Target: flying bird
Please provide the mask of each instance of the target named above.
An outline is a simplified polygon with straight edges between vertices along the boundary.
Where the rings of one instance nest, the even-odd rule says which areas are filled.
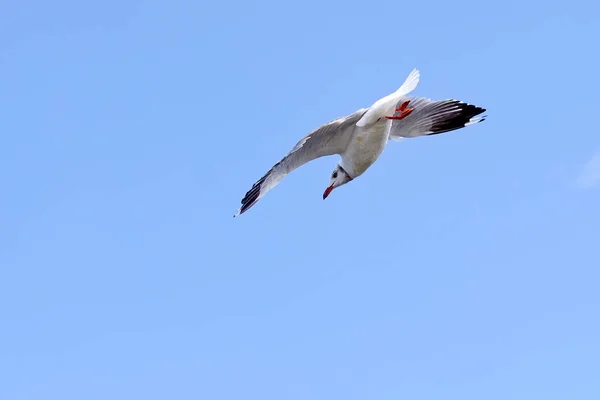
[[[378,100],[369,107],[360,109],[350,115],[333,120],[319,127],[300,140],[291,151],[254,184],[241,201],[241,206],[234,217],[246,212],[250,208],[289,173],[312,160],[322,157],[336,154],[342,156],[331,175],[329,184],[323,194],[323,199],[327,198],[333,190],[359,177],[378,159],[388,142],[428,135],[434,135],[458,129],[484,121],[486,116],[479,117],[486,109],[452,99],[437,101],[422,97],[408,97],[407,95],[415,89],[419,81],[420,75],[418,70],[414,69],[397,91]]]

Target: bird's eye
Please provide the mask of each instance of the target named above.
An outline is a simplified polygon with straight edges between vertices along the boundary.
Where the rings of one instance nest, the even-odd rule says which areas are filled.
[[[333,173],[332,178],[335,179],[336,179],[338,175],[337,171]]]

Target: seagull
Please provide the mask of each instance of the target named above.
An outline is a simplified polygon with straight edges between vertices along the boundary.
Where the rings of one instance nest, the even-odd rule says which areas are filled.
[[[380,156],[388,142],[428,135],[433,135],[455,130],[484,121],[487,116],[480,116],[486,109],[452,99],[436,101],[422,97],[408,97],[407,95],[415,89],[421,76],[418,70],[414,69],[397,91],[376,101],[368,108],[362,108],[350,115],[333,120],[319,127],[300,140],[291,151],[254,184],[241,201],[241,206],[234,217],[247,211],[270,190],[274,188],[290,172],[315,159],[336,154],[341,157],[331,175],[329,185],[323,193],[323,199],[327,198],[335,188],[342,186],[362,175]]]

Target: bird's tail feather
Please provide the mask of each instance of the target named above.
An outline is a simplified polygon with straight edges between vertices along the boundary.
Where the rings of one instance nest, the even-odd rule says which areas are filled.
[[[419,81],[420,75],[419,71],[416,68],[412,71],[397,91],[387,96],[380,99],[374,103],[356,124],[359,128],[375,122],[381,117],[392,114],[397,103],[405,96],[414,90],[417,86]]]

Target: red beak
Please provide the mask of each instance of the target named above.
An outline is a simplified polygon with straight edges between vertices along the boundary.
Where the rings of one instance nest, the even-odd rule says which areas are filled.
[[[333,184],[332,185],[328,187],[325,191],[323,195],[323,199],[326,199],[330,194],[333,189],[334,189]]]

